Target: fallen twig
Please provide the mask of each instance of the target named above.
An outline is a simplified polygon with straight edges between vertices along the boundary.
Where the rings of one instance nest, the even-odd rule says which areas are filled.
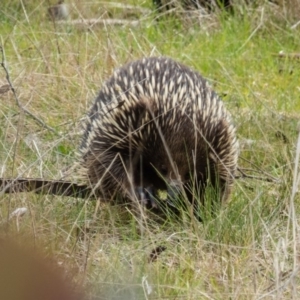
[[[93,18],[95,19],[82,19],[66,20],[62,20],[56,21],[57,24],[68,25],[72,25],[80,27],[85,27],[90,28],[96,26],[104,26],[102,27],[111,26],[130,26],[135,27],[139,25],[139,21],[137,20],[132,21],[128,20],[118,19],[99,19]]]
[[[242,174],[240,175],[235,175],[235,179],[247,178],[252,179],[263,181],[276,183],[280,183],[281,181],[281,180],[270,175],[264,177],[260,176],[258,176],[247,174],[246,175],[245,170],[248,170],[249,172],[249,169],[243,169],[239,168],[236,170]],[[254,172],[258,172],[260,171],[254,170],[250,170]],[[263,171],[262,173],[264,173]]]
[[[262,180],[265,181],[278,183],[282,181],[281,180],[271,175],[260,168],[255,164],[247,159],[242,157],[239,158],[248,163],[256,169],[243,168],[239,168],[238,166],[238,171],[243,175],[239,176],[235,176],[236,179],[242,178],[246,178]],[[244,172],[247,172],[263,174],[266,177],[255,176],[249,175]]]
[[[145,14],[149,14],[153,11],[150,9],[139,6],[132,5],[120,3],[114,2],[103,2],[101,3],[105,5],[105,7],[119,8],[123,10],[121,11],[126,11],[126,10],[135,12],[139,12]]]
[[[37,194],[45,194],[54,195],[67,196],[76,198],[89,199],[94,199],[95,195],[92,188],[86,185],[80,185],[72,182],[60,180],[56,180],[34,179],[26,178],[6,179],[0,178],[0,194],[14,193],[29,192],[33,192]]]

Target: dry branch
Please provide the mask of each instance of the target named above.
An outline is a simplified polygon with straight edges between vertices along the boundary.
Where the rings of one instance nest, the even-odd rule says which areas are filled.
[[[32,118],[38,123],[52,132],[58,135],[58,134],[56,131],[56,130],[49,126],[47,124],[37,117],[27,109],[23,106],[22,106],[21,102],[20,102],[15,89],[10,78],[10,75],[6,66],[4,51],[3,47],[1,45],[0,47],[1,58],[1,62],[0,64],[4,71],[6,75],[6,79],[11,90],[12,91],[18,107],[26,114],[30,116]]]
[[[132,21],[121,19],[98,19],[94,18],[92,19],[84,19],[64,20],[56,21],[57,24],[66,25],[71,25],[76,26],[80,28],[91,28],[97,26],[105,27],[108,26],[128,26],[135,27],[139,25],[139,21],[137,20]]]
[[[234,179],[240,179],[245,178],[258,180],[263,181],[276,183],[280,183],[281,181],[281,180],[270,175],[266,176],[261,176],[251,175],[244,172],[247,170],[249,171],[249,169],[245,169],[239,168],[236,170],[242,175],[235,175]],[[250,170],[253,172],[259,173],[260,171],[254,170]],[[263,174],[267,174],[265,172],[261,171],[262,175]]]
[[[132,5],[120,3],[114,2],[105,2],[102,4],[105,4],[105,7],[109,7],[122,9],[122,11],[126,11],[137,12],[144,14],[149,14],[153,11],[150,9],[139,6]]]
[[[95,195],[90,187],[66,181],[58,180],[31,179],[27,178],[6,179],[0,178],[0,194],[14,193],[29,192],[33,192],[37,194],[47,194],[54,195],[67,196],[76,198],[89,199],[94,199]]]

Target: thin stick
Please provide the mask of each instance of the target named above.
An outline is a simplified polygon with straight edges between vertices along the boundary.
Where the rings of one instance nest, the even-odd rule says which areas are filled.
[[[55,16],[53,15],[51,15],[51,20],[53,25],[55,37],[55,39],[57,50],[59,57],[59,61],[61,65],[62,63],[61,52],[57,36],[57,32]],[[50,1],[48,0],[47,3],[48,1],[48,5],[50,8],[51,4],[50,6]]]
[[[252,172],[260,173],[264,175],[269,178],[270,178],[269,182],[279,182],[280,180],[278,178],[274,177],[260,168],[255,164],[249,160],[245,158],[241,157],[239,158],[243,160],[250,164],[254,167],[256,168],[256,170],[252,169],[244,168],[238,168],[238,171],[240,171],[240,173],[243,173],[247,176],[244,177],[250,176],[250,175],[245,174],[245,171]],[[252,177],[248,177],[250,178]]]
[[[50,131],[56,134],[57,135],[59,135],[56,130],[49,126],[44,122],[29,111],[29,110],[22,106],[22,105],[20,102],[15,89],[11,81],[9,73],[7,67],[6,67],[4,50],[2,46],[0,44],[1,62],[0,64],[4,71],[6,75],[6,79],[12,91],[18,107],[25,113],[35,120],[38,123]]]
[[[242,174],[240,175],[235,175],[235,179],[239,179],[244,178],[254,179],[269,182],[278,183],[283,182],[279,179],[275,178],[271,176],[267,177],[264,177],[252,175],[247,174],[243,171],[244,170],[240,168],[236,169]]]
[[[89,199],[95,199],[96,196],[93,192],[92,188],[86,185],[80,185],[72,182],[59,180],[54,180],[36,179],[26,178],[6,179],[0,178],[0,194],[6,194],[28,192],[33,192],[37,194],[43,194],[54,195],[67,196],[76,198]]]

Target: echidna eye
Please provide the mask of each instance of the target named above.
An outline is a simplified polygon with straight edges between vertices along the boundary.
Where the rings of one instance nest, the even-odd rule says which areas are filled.
[[[161,175],[166,176],[168,172],[166,165],[161,165],[160,170]]]
[[[187,181],[191,179],[191,174],[190,173],[186,173],[184,177],[184,181]]]

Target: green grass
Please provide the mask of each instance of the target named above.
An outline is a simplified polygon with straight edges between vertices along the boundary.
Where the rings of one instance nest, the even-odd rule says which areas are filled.
[[[279,178],[279,183],[243,178],[237,180],[230,200],[215,218],[208,218],[203,224],[187,217],[182,220],[169,219],[166,223],[156,222],[150,218],[143,220],[123,206],[112,206],[60,197],[26,194],[0,195],[0,213],[1,233],[13,236],[27,236],[28,241],[36,244],[48,254],[63,262],[63,266],[74,273],[74,282],[83,282],[88,294],[104,299],[299,299],[299,281],[297,277],[299,249],[298,234],[299,194],[292,195],[294,164],[295,166],[296,145],[300,115],[299,78],[299,60],[278,57],[279,50],[288,53],[300,52],[299,28],[291,29],[298,17],[286,14],[270,4],[246,9],[234,15],[214,14],[198,22],[194,19],[185,20],[172,16],[155,21],[155,14],[144,15],[139,27],[100,27],[87,30],[52,23],[46,16],[47,2],[27,1],[23,9],[18,0],[0,7],[1,44],[5,53],[5,61],[11,80],[21,104],[35,116],[54,129],[54,133],[43,127],[18,107],[12,91],[0,95],[0,163],[1,177],[23,176],[28,177],[61,178],[77,159],[76,152],[80,139],[80,121],[103,83],[116,67],[134,59],[151,55],[169,56],[199,71],[222,97],[235,122],[241,146],[239,166],[256,171],[255,176]],[[72,16],[95,17],[102,6],[101,2],[85,3],[74,1],[79,11],[73,10]],[[22,219],[7,221],[9,214],[19,207],[25,207],[29,210]],[[152,264],[148,260],[151,251],[161,244],[167,248]],[[0,67],[0,86],[7,84],[4,70]],[[123,17],[121,9],[114,9],[109,13],[118,18]],[[151,2],[130,1],[151,9]],[[151,285],[152,291],[148,295],[147,284]]]

